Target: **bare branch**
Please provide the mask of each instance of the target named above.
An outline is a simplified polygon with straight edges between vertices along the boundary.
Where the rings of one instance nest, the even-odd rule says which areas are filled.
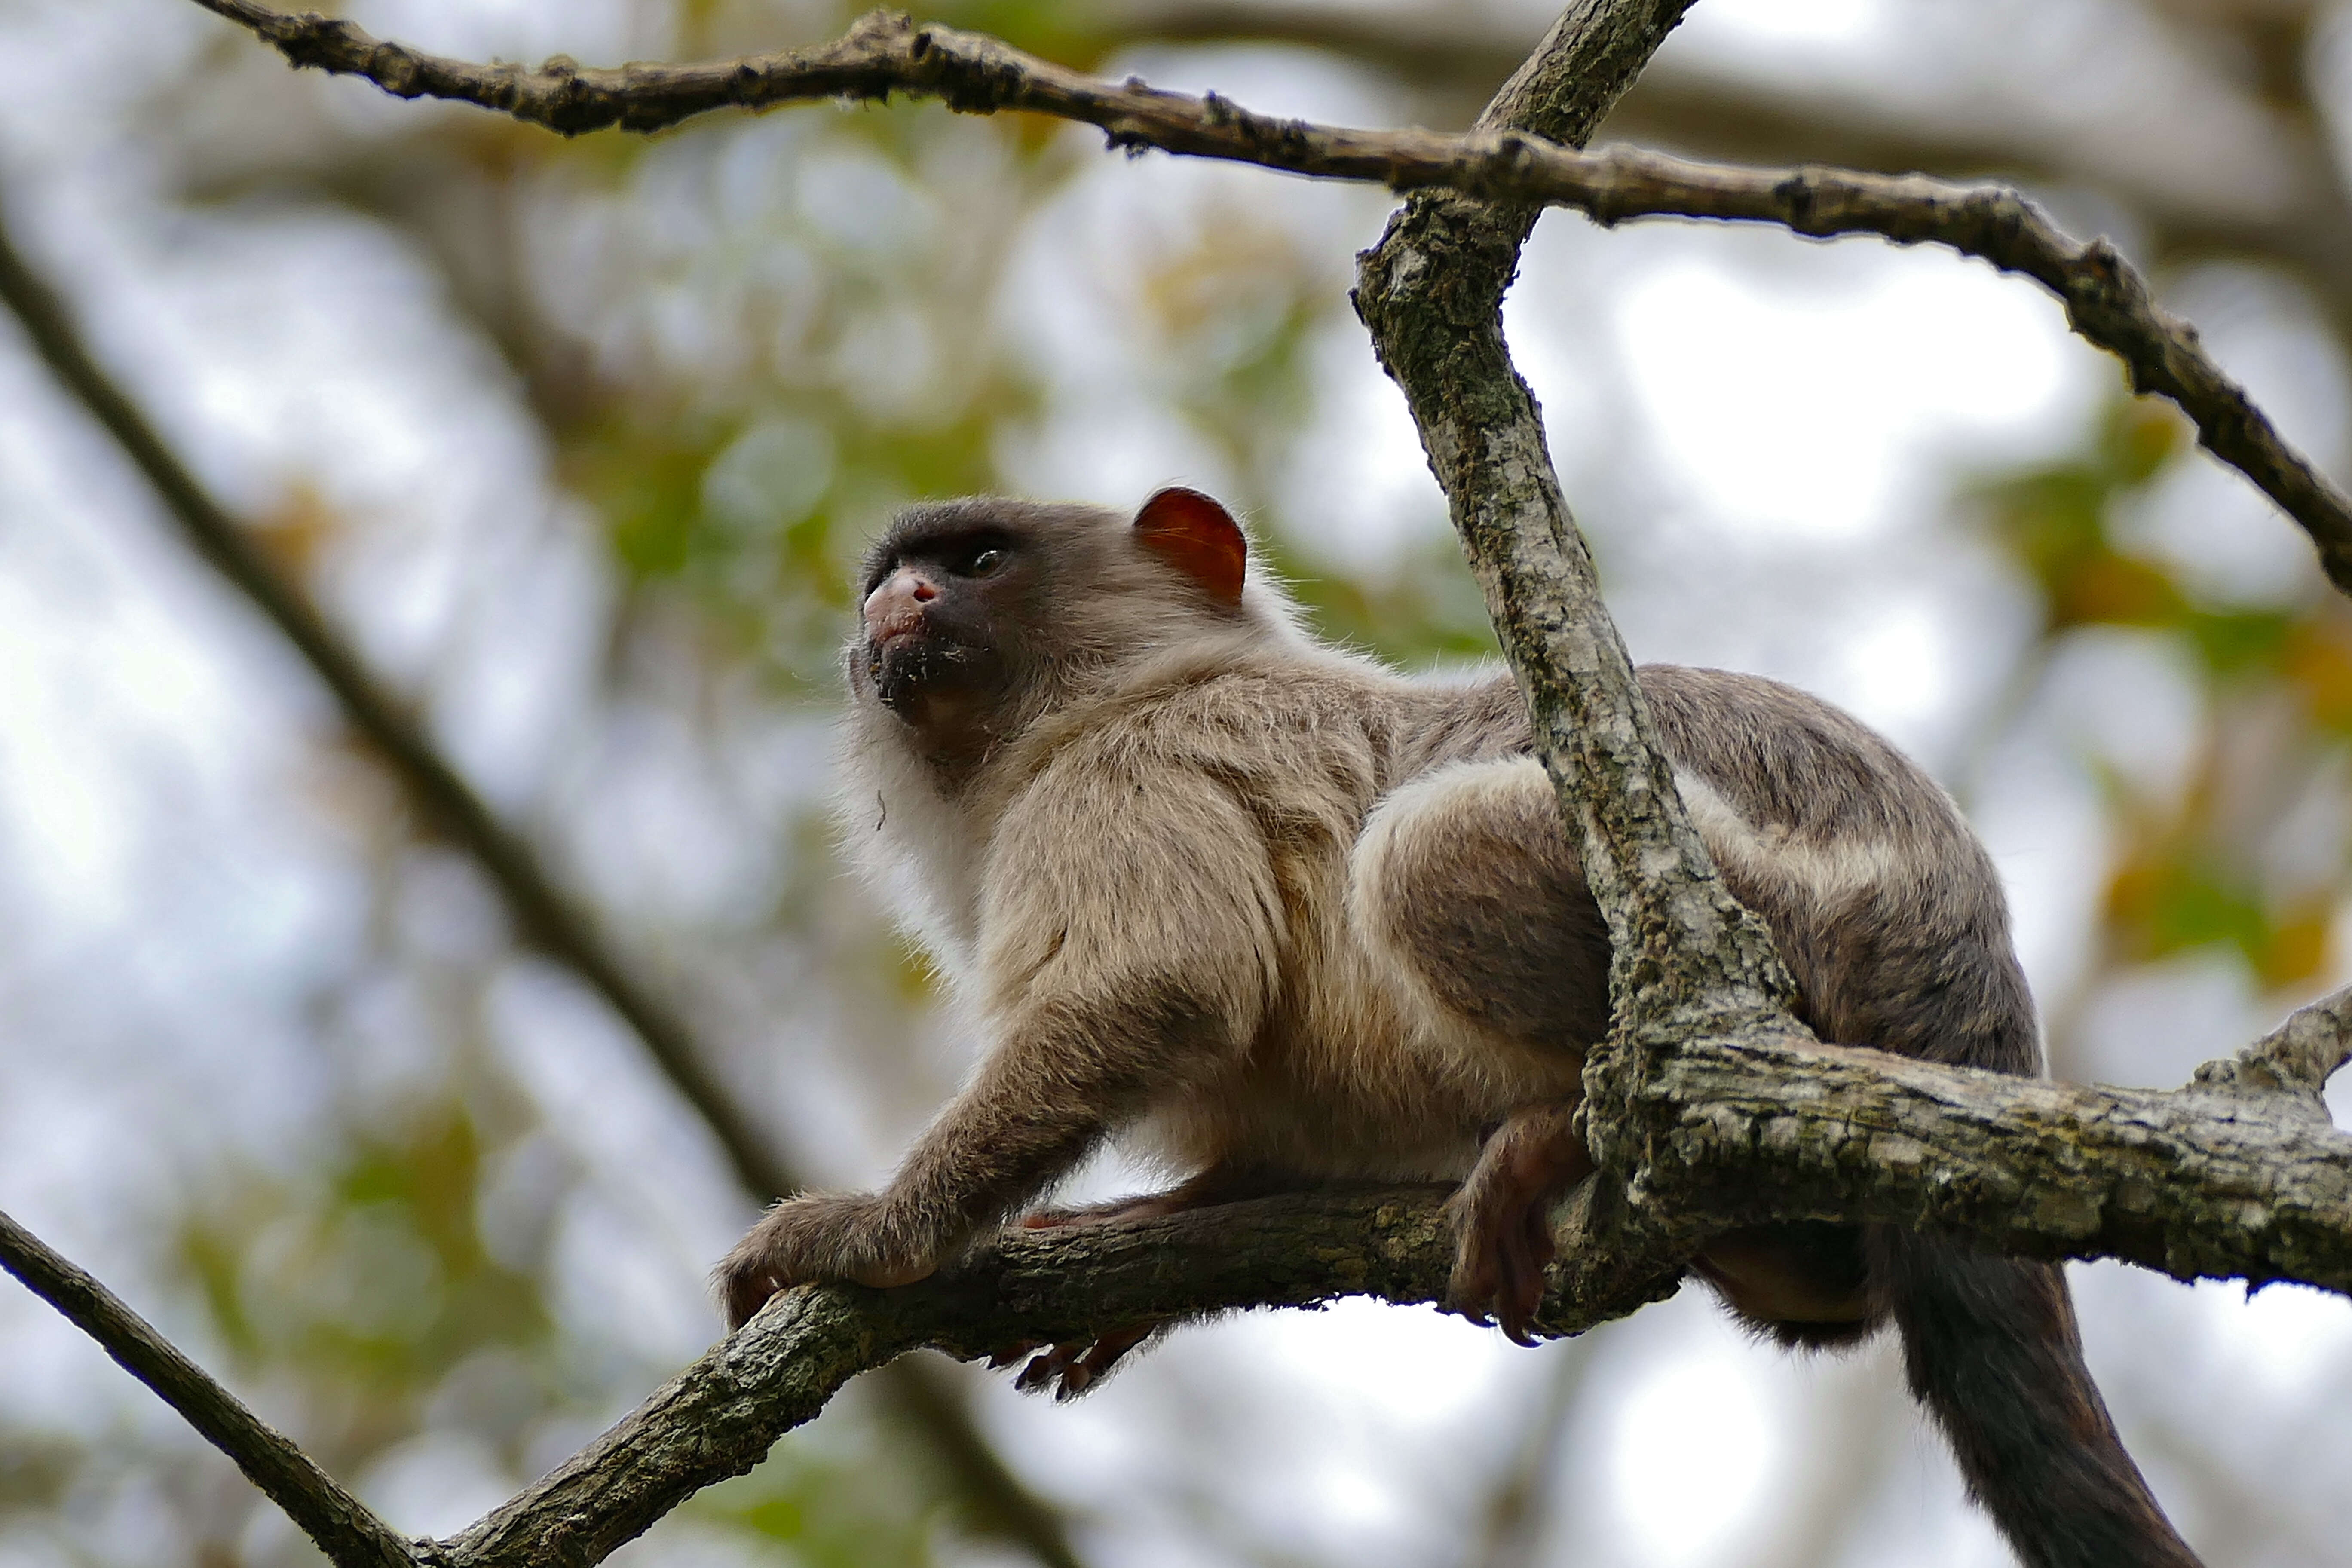
[[[1548,199],[1580,208],[1603,224],[1651,215],[1778,223],[1810,237],[1873,233],[1897,244],[1938,243],[2037,280],[2063,301],[2072,328],[2125,362],[2135,392],[2161,394],[2195,422],[2202,445],[2251,479],[2302,526],[2316,546],[2323,569],[2338,589],[2352,595],[2352,499],[2283,438],[2270,420],[2204,349],[2194,329],[2159,309],[2146,280],[2105,237],[2075,242],[2015,191],[1995,186],[1963,186],[1915,175],[1887,176],[1812,167],[1777,171],[1690,163],[1659,154],[1613,147],[1586,159],[1590,171],[1549,168],[1561,152],[1544,148],[1534,156]],[[1548,189],[1572,177],[1584,187],[1574,198]]]
[[[2203,446],[2246,475],[2306,531],[2332,583],[2352,595],[2352,498],[2300,454],[2202,347],[2193,329],[2159,310],[2145,279],[2105,238],[2074,242],[2013,190],[1812,167],[1771,170],[1700,163],[1622,147],[1588,154],[1487,117],[1469,137],[1326,127],[1251,112],[1213,93],[1199,97],[1151,88],[1134,78],[1117,85],[1041,60],[991,37],[871,12],[834,43],[716,63],[591,69],[559,57],[537,68],[455,61],[375,38],[343,19],[280,12],[252,0],[196,0],[275,44],[293,64],[365,77],[393,94],[468,101],[570,134],[611,126],[650,132],[722,107],[755,109],[815,99],[886,99],[894,92],[935,97],[962,112],[1034,111],[1097,126],[1114,147],[1230,160],[1313,176],[1380,183],[1402,191],[1445,187],[1499,201],[1570,206],[1605,225],[1646,216],[1771,223],[1813,237],[1871,233],[1898,244],[1938,243],[2033,279],[2062,299],[2074,330],[2124,361],[2136,390],[2169,397],[2196,423]]]
[[[705,1122],[742,1185],[757,1198],[773,1199],[803,1185],[769,1135],[756,1127],[715,1073],[683,1018],[636,980],[589,914],[561,890],[528,842],[499,819],[427,737],[403,700],[386,689],[300,592],[279,576],[243,529],[189,471],[141,410],[95,361],[58,295],[24,260],[0,218],[0,294],[56,376],[110,435],[148,481],[193,548],[262,612],[324,682],[349,722],[393,768],[421,809],[472,857],[504,898],[526,940],[583,978],[637,1035],[666,1078]],[[961,1402],[930,1370],[911,1363],[883,1381],[883,1395],[940,1458],[981,1529],[1024,1547],[1048,1568],[1083,1568],[1058,1513],[1021,1481],[977,1429]]]
[[[2339,261],[2352,245],[2352,207],[2302,121],[2282,115],[2270,121],[2273,135],[2217,147],[2183,116],[2161,115],[2172,136],[2152,147],[2147,125],[2127,122],[2084,125],[2060,115],[1985,114],[1980,107],[1902,109],[1711,73],[1663,68],[1647,72],[1603,126],[1604,133],[1667,147],[1693,157],[1752,163],[1807,162],[1895,173],[1922,172],[1978,181],[1990,177],[2051,188],[2094,188],[2123,204],[2137,222],[2151,262],[2161,265],[2229,258],[2277,267],[2297,276],[2320,298],[2343,334],[2352,321],[2352,279]]]
[[[2076,115],[2033,112],[2032,106],[1864,99],[1799,82],[1778,83],[1666,58],[1647,68],[1604,121],[1600,133],[1660,145],[1693,157],[1750,163],[1801,162],[1978,178],[1994,174],[2032,185],[2093,186],[2124,203],[2143,226],[2151,259],[2251,258],[2293,271],[2328,306],[2340,335],[2352,336],[2352,274],[2340,261],[2352,248],[2352,214],[2325,144],[2323,118],[2311,110],[2306,74],[2279,79],[2296,89],[2288,104],[2240,102],[2247,120],[2221,142],[2166,107],[2084,124]],[[1440,102],[1489,92],[1522,58],[1523,40],[1499,18],[1247,0],[1143,0],[1103,8],[1104,41],[1269,42],[1313,47],[1366,65]]]
[[[288,1438],[269,1426],[92,1277],[47,1246],[5,1213],[0,1213],[0,1265],[100,1345],[110,1357],[173,1408],[294,1521],[338,1568],[411,1568],[432,1560],[433,1547],[400,1537]]]

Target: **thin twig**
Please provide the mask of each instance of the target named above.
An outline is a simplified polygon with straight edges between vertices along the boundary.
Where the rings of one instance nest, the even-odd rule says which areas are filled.
[[[2200,1064],[2193,1081],[2198,1087],[2256,1094],[2286,1092],[2306,1099],[2326,1114],[2320,1100],[2327,1080],[2352,1058],[2352,986],[2347,986],[2295,1010],[2282,1024],[2233,1057]]]
[[[454,61],[374,37],[350,22],[310,12],[286,13],[251,0],[195,0],[272,43],[294,64],[364,77],[394,95],[466,101],[569,134],[608,127],[649,132],[721,108],[759,109],[818,99],[886,100],[892,92],[937,98],[961,112],[1031,111],[1097,126],[1114,147],[1235,161],[1311,176],[1380,183],[1400,191],[1444,186],[1489,198],[1572,207],[1606,225],[1645,216],[1767,223],[1814,237],[1872,234],[1898,244],[1940,244],[2035,279],[2059,297],[2076,332],[2123,360],[2136,390],[2170,398],[2196,423],[2201,444],[2260,487],[2311,536],[2330,581],[2352,595],[2352,498],[2299,453],[2203,348],[2194,330],[2157,307],[2147,281],[2105,238],[2074,241],[2014,190],[1815,167],[1774,170],[1701,163],[1622,146],[1589,153],[1514,130],[1450,136],[1417,130],[1378,132],[1324,126],[1252,112],[1214,93],[1198,96],[1096,79],[1037,58],[993,38],[875,11],[830,44],[711,63],[588,68],[559,56],[536,68]]]
[[[525,940],[582,977],[638,1036],[662,1073],[705,1122],[743,1187],[761,1200],[782,1196],[804,1184],[715,1074],[683,1019],[636,980],[588,914],[559,889],[527,840],[502,824],[427,737],[404,703],[383,686],[304,595],[279,575],[241,527],[189,471],[141,410],[96,362],[58,296],[19,255],[0,214],[0,294],[56,376],[110,435],[148,481],[193,548],[261,610],[326,685],[349,722],[387,762],[425,815],[472,857],[504,898]],[[882,1396],[940,1459],[980,1530],[1024,1546],[1048,1568],[1083,1568],[1059,1513],[1016,1476],[977,1428],[963,1403],[933,1367],[908,1362],[879,1380]]]
[[[0,1212],[0,1266],[100,1344],[110,1356],[175,1410],[294,1521],[338,1568],[413,1568],[435,1559],[431,1542],[411,1542],[396,1533],[287,1437],[269,1426],[91,1276],[58,1254],[5,1214]]]

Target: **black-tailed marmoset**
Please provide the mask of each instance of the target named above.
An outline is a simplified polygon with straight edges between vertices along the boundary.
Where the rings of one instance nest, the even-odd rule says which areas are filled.
[[[871,548],[862,577],[846,757],[856,846],[986,1029],[986,1055],[881,1193],[800,1195],[776,1205],[720,1265],[718,1282],[734,1324],[784,1286],[836,1278],[884,1288],[918,1279],[1026,1207],[1114,1133],[1182,1175],[1169,1194],[1031,1223],[1081,1223],[1346,1179],[1460,1179],[1454,1305],[1524,1337],[1541,1292],[1550,1205],[1591,1168],[1571,1125],[1585,1048],[1607,1031],[1609,943],[1509,679],[1414,679],[1316,640],[1282,591],[1252,569],[1244,531],[1214,500],[1171,488],[1136,514],[982,497],[914,507]],[[2038,1070],[2037,1027],[1994,868],[1947,795],[1881,737],[1805,693],[1749,675],[1650,666],[1639,681],[1685,805],[1732,891],[1766,921],[1799,984],[1801,1017],[1824,1039],[2019,1074]],[[1969,1486],[2032,1568],[2193,1564],[2121,1446],[2085,1367],[2062,1273],[1888,1227],[1802,1225],[1735,1231],[1694,1263],[1744,1321],[1791,1345],[1850,1343],[1890,1321],[1902,1335],[1912,1387],[1949,1436]],[[1077,1393],[1144,1335],[1045,1350],[1023,1379]]]

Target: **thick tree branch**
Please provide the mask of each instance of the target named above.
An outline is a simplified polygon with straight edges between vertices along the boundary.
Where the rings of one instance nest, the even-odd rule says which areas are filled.
[[[1406,1304],[1436,1302],[1445,1290],[1454,1247],[1441,1208],[1446,1188],[1418,1185],[1262,1199],[1141,1222],[1069,1230],[1003,1232],[993,1248],[919,1286],[882,1293],[851,1288],[791,1290],[550,1477],[446,1544],[454,1562],[474,1568],[594,1563],[697,1489],[750,1468],[783,1432],[813,1417],[850,1376],[922,1345],[973,1359],[1007,1346],[1088,1339],[1120,1327],[1261,1307],[1308,1306],[1355,1294]],[[1633,1233],[1591,1185],[1564,1212],[1559,1225],[1570,1246],[1540,1322],[1548,1332],[1571,1333],[1628,1312],[1675,1289],[1683,1239]]]
[[[1672,1292],[1684,1258],[1716,1230],[1759,1218],[1880,1219],[1958,1231],[2030,1257],[2127,1258],[2182,1278],[2296,1279],[2352,1294],[2352,1138],[2313,1127],[2294,1095],[2273,1092],[2227,1101],[2200,1085],[2173,1093],[2064,1086],[1791,1039],[1759,1047],[1751,1037],[1687,1041],[1656,1073],[1619,1072],[1639,1095],[1620,1119],[1651,1144],[1645,1174],[1664,1202],[1626,1205],[1603,1175],[1581,1186],[1554,1219],[1560,1256],[1538,1323],[1548,1334],[1577,1333]],[[1404,1305],[1442,1300],[1454,1252],[1438,1186],[1295,1194],[1076,1231],[1006,1230],[992,1247],[919,1286],[884,1293],[850,1288],[791,1291],[549,1477],[444,1546],[463,1568],[597,1561],[699,1488],[750,1468],[784,1431],[813,1417],[850,1376],[925,1344],[964,1358],[1042,1341],[1082,1342],[1125,1326],[1365,1295]],[[2299,1013],[2289,1029],[2352,1049],[2352,992]]]
[[[2099,1257],[2123,1259],[2182,1279],[2293,1279],[2352,1295],[2352,1140],[2327,1122],[2300,1087],[2263,1089],[2244,1081],[2225,1097],[2204,1070],[2187,1091],[2094,1088],[1942,1066],[1794,1037],[1777,1042],[1685,1039],[1668,1051],[1615,1053],[1592,1075],[1601,1100],[1591,1119],[1614,1157],[1639,1170],[1637,1197],[1671,1212],[1702,1212],[1717,1224],[1871,1219],[1959,1235],[1990,1251],[2050,1258]],[[2345,1048],[2346,997],[2291,1019],[2289,1028]],[[2268,1040],[2249,1054],[2268,1059]]]
[[[196,0],[275,44],[293,64],[364,77],[399,97],[430,96],[474,103],[570,134],[611,126],[650,132],[722,107],[755,109],[822,98],[884,99],[893,92],[936,97],[960,111],[1034,111],[1098,126],[1115,147],[1238,161],[1306,175],[1380,183],[1402,191],[1445,187],[1498,202],[1570,206],[1606,225],[1644,216],[1772,223],[1811,237],[1873,234],[1899,244],[1939,243],[2036,279],[2062,300],[2074,331],[2124,360],[2136,390],[2168,396],[2196,422],[2201,443],[2270,495],[2312,538],[2331,582],[2352,595],[2352,499],[2299,453],[2201,346],[2193,329],[2160,310],[2146,281],[2106,240],[2073,241],[2014,191],[1815,167],[1771,170],[1698,163],[1629,148],[1577,152],[1600,116],[1575,116],[1574,132],[1546,136],[1540,115],[1522,123],[1490,110],[1471,136],[1324,127],[1249,112],[1213,93],[1200,97],[1092,78],[1025,54],[994,39],[875,11],[830,44],[729,61],[593,69],[559,58],[537,68],[454,61],[373,37],[346,20],[280,12],[252,0]],[[1504,92],[1526,102],[1516,79]],[[1609,84],[1610,104],[1627,84]]]
[[[1608,1120],[1644,1141],[1650,1201],[1628,1205],[1605,1174],[1585,1183],[1554,1217],[1559,1254],[1538,1323],[1547,1334],[1574,1334],[1674,1291],[1684,1258],[1717,1229],[1759,1219],[1881,1220],[1954,1231],[2025,1256],[2125,1258],[2183,1278],[2295,1279],[2352,1295],[2352,1138],[2312,1124],[2299,1092],[2250,1087],[2227,1099],[2200,1082],[2177,1093],[2064,1086],[1791,1039],[1760,1044],[1751,1037],[1687,1040],[1651,1070],[1612,1069],[1604,1081],[1630,1091]],[[0,1261],[70,1316],[226,1449],[346,1568],[432,1563],[440,1568],[517,1568],[597,1563],[700,1489],[752,1468],[782,1433],[814,1417],[850,1378],[928,1345],[967,1359],[1043,1341],[1081,1342],[1128,1326],[1364,1295],[1403,1305],[1441,1300],[1454,1258],[1441,1185],[1291,1194],[1097,1228],[1004,1231],[992,1246],[919,1286],[887,1292],[846,1287],[789,1291],[582,1451],[469,1529],[442,1543],[403,1542],[83,1275],[0,1216]],[[2268,1058],[2283,1035],[2300,1039],[2296,1058],[2316,1063],[2352,1049],[2352,992],[2309,1007],[2241,1058]]]
[[[0,1265],[100,1344],[113,1360],[145,1384],[226,1456],[309,1536],[338,1568],[412,1568],[430,1559],[430,1543],[410,1542],[398,1535],[289,1439],[267,1425],[96,1279],[40,1241],[5,1213],[0,1213]]]
[[[719,1079],[683,1018],[636,980],[589,914],[561,890],[526,839],[503,824],[426,736],[404,702],[384,687],[302,594],[280,576],[242,528],[189,471],[140,409],[95,361],[57,293],[30,268],[0,219],[0,295],[57,377],[113,438],[149,483],[193,549],[252,602],[293,646],[333,696],[347,721],[393,768],[425,816],[469,854],[503,897],[527,941],[581,976],[637,1035],[664,1075],[705,1122],[743,1187],[761,1200],[782,1196],[804,1184]],[[1082,1568],[1059,1514],[1021,1481],[978,1430],[961,1402],[931,1369],[910,1363],[882,1380],[883,1397],[912,1433],[936,1453],[980,1530],[1026,1547],[1047,1568]]]

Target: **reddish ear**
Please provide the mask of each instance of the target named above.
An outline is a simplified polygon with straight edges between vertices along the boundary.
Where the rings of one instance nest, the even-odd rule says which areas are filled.
[[[1203,493],[1181,487],[1169,487],[1147,499],[1134,521],[1137,540],[1190,577],[1220,605],[1236,606],[1241,599],[1247,557],[1246,543],[1239,525],[1220,503]]]

